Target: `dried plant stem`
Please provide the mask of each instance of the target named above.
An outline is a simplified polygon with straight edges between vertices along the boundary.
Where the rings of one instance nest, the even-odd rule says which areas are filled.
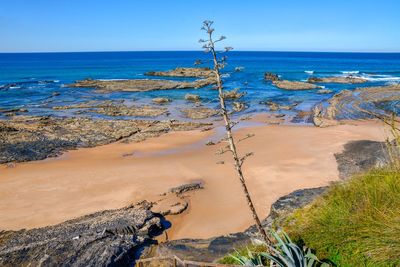
[[[232,123],[228,115],[228,114],[224,97],[222,80],[220,70],[220,64],[217,58],[217,53],[215,50],[215,44],[212,37],[212,31],[208,30],[209,44],[209,51],[212,55],[217,84],[218,94],[220,105],[221,114],[223,118],[225,126],[227,136],[227,140],[229,144],[229,149],[233,155],[234,163],[235,168],[242,187],[242,189],[251,212],[257,228],[260,234],[264,240],[267,244],[272,244],[272,243],[262,225],[253,203],[253,202],[247,187],[244,175],[243,176],[242,165],[243,161],[238,155],[234,138],[232,132]]]

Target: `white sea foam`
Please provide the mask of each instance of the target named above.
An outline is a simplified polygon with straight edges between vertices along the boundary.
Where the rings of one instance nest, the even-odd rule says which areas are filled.
[[[99,81],[124,81],[129,79],[99,79]]]
[[[364,73],[360,75],[360,77],[372,82],[398,82],[400,81],[400,77],[396,76],[389,75],[371,74],[366,74]]]
[[[305,70],[304,72],[307,74],[312,75],[310,74],[314,74],[314,71],[310,70]]]
[[[229,78],[230,76],[230,74],[228,73],[224,73],[226,74],[222,74],[221,77],[224,78]]]
[[[341,71],[342,74],[358,74],[361,72],[357,71]]]

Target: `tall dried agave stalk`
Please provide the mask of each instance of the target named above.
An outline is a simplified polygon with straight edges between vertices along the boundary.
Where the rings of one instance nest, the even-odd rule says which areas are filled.
[[[255,223],[260,234],[267,244],[271,244],[271,241],[261,223],[258,215],[256,211],[251,197],[247,187],[245,178],[242,170],[242,166],[246,158],[253,153],[249,153],[242,157],[239,157],[236,146],[235,140],[232,134],[232,128],[236,123],[232,122],[230,118],[227,110],[223,88],[223,82],[221,76],[221,71],[225,66],[226,62],[226,58],[225,56],[218,58],[215,44],[227,38],[223,36],[215,40],[213,38],[214,29],[212,27],[213,21],[205,20],[202,28],[207,34],[207,39],[205,40],[201,39],[199,42],[204,44],[203,47],[206,53],[211,53],[217,84],[218,94],[220,105],[220,112],[224,121],[226,131],[228,146],[227,151],[231,152],[234,160],[234,165],[250,210]],[[233,49],[230,47],[226,47],[224,53]]]

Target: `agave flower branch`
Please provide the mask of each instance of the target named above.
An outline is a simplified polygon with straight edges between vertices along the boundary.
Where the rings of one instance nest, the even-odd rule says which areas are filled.
[[[266,243],[270,245],[272,243],[262,225],[253,203],[253,201],[248,190],[245,177],[242,170],[242,166],[244,162],[249,156],[253,155],[253,153],[248,153],[244,156],[240,157],[237,151],[235,139],[232,133],[232,129],[236,124],[236,122],[231,121],[227,108],[225,100],[225,94],[223,91],[223,83],[221,75],[221,69],[225,68],[227,57],[225,56],[218,58],[215,43],[219,42],[227,38],[222,36],[215,40],[213,38],[214,28],[212,28],[213,22],[209,20],[203,21],[203,26],[201,29],[205,31],[207,35],[207,40],[201,39],[199,43],[203,43],[203,48],[205,52],[211,54],[216,78],[216,89],[218,89],[218,95],[220,107],[220,112],[223,118],[225,126],[227,138],[226,139],[229,145],[221,150],[220,153],[231,152],[233,157],[235,169],[239,179],[249,208],[257,228],[261,236]],[[231,51],[233,47],[225,47],[224,52]]]

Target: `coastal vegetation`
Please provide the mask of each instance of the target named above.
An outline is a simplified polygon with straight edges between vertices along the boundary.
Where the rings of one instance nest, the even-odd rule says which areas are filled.
[[[400,213],[399,209],[400,203],[399,197],[400,193],[400,174],[397,168],[390,166],[373,169],[363,174],[357,175],[345,182],[340,182],[331,186],[328,191],[309,205],[296,210],[285,218],[281,218],[276,220],[285,230],[298,247],[310,247],[318,258],[335,266],[398,266],[400,262]],[[227,264],[238,264],[251,259],[255,260],[262,259],[263,266],[269,266],[267,260],[266,245],[250,245],[237,250],[233,254],[223,257],[219,262]],[[315,266],[319,266],[320,262],[314,261]],[[302,266],[300,265],[277,265],[281,266]]]
[[[335,184],[329,190],[322,198],[318,199],[311,205],[294,212],[286,221],[284,227],[292,238],[298,242],[313,248],[319,257],[328,259],[338,266],[398,266],[400,262],[400,202],[399,198],[400,192],[400,174],[397,169],[387,167],[371,170],[371,171],[355,177],[348,182]]]

